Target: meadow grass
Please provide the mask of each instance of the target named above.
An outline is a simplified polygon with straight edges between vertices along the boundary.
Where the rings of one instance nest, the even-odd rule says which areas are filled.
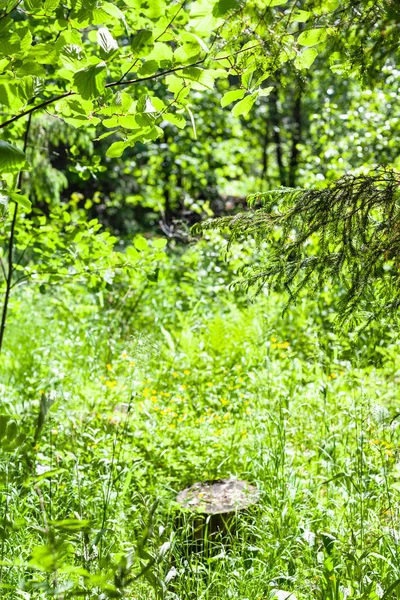
[[[202,249],[188,249],[183,261],[171,259],[159,284],[144,288],[140,303],[117,304],[121,291],[91,295],[78,286],[64,289],[63,294],[41,294],[34,288],[23,290],[13,300],[0,388],[3,413],[11,418],[5,423],[1,456],[1,484],[0,573],[3,598],[159,598],[204,600],[289,598],[346,599],[400,598],[399,525],[398,381],[397,332],[377,327],[359,336],[341,335],[332,328],[332,289],[305,300],[282,315],[285,297],[260,295],[254,302],[239,292],[229,293],[216,256],[204,241]],[[257,509],[238,516],[228,538],[203,554],[190,551],[190,525],[177,520],[176,494],[188,484],[223,477],[243,478],[257,485],[262,495]],[[26,437],[17,444],[11,421]]]

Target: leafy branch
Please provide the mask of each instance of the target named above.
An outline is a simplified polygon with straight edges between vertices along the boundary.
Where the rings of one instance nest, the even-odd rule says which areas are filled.
[[[130,85],[139,84],[151,80],[156,79],[181,70],[197,66],[203,63],[207,59],[205,58],[188,65],[175,67],[158,73],[140,78],[125,80],[119,80],[105,84],[104,88],[112,88],[123,85]],[[42,109],[56,102],[71,96],[78,95],[78,92],[70,90],[70,91],[57,95],[16,115],[0,124],[0,129],[2,129],[25,116]]]

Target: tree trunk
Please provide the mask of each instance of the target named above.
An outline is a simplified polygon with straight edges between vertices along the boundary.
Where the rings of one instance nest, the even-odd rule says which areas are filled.
[[[293,122],[292,143],[289,170],[289,181],[288,183],[289,187],[295,187],[300,152],[299,145],[301,141],[302,127],[302,122],[301,101],[302,93],[300,89],[299,89],[296,95],[293,107]]]
[[[282,143],[280,129],[280,117],[278,109],[278,92],[275,86],[270,95],[269,112],[272,129],[272,134],[276,152],[276,158],[279,174],[279,181],[281,186],[286,186],[286,170],[283,161]]]

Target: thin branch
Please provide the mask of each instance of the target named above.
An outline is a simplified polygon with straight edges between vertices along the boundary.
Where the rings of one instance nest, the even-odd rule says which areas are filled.
[[[4,336],[6,325],[6,321],[9,301],[12,285],[12,280],[14,268],[13,261],[14,242],[18,211],[18,203],[14,201],[14,212],[12,217],[11,226],[8,249],[8,269],[6,281],[6,287],[3,305],[0,329],[0,352],[1,352]],[[32,117],[32,114],[29,114],[28,120],[25,132],[23,148],[24,153],[26,152]],[[21,189],[22,174],[22,170],[18,173],[17,184],[16,188]]]
[[[0,20],[4,19],[5,18],[11,14],[11,13],[17,9],[20,4],[21,4],[22,0],[18,0],[18,1],[14,7],[9,10],[9,11],[4,13],[0,16]]]

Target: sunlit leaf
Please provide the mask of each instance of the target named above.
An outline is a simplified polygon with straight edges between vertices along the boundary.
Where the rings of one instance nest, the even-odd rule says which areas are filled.
[[[238,90],[234,90],[226,92],[222,98],[220,103],[222,107],[226,107],[234,101],[242,99],[245,93],[245,89],[236,89]]]
[[[13,192],[9,194],[10,199],[17,203],[18,204],[23,208],[27,210],[31,210],[31,202],[27,196]]]
[[[186,121],[184,117],[180,114],[164,113],[163,116],[164,119],[172,124],[176,125],[177,127],[181,129],[185,127],[186,123]]]
[[[26,158],[24,152],[17,147],[5,141],[0,140],[0,174],[15,173],[23,169],[27,169],[27,165]]]
[[[296,22],[307,22],[312,15],[313,14],[309,11],[299,10],[295,10],[293,14],[292,15],[291,19]]]
[[[118,44],[111,34],[107,27],[102,27],[97,32],[97,40],[102,50],[103,58],[106,58],[113,54],[118,48]]]
[[[224,17],[230,10],[234,10],[240,6],[240,0],[218,0],[215,5],[212,13],[214,17]]]
[[[126,142],[118,141],[119,142],[114,142],[108,149],[105,155],[111,158],[115,158],[120,157],[128,145]]]
[[[74,84],[83,99],[87,100],[97,98],[104,90],[104,82],[106,75],[106,62],[102,62],[97,64],[81,69],[74,74]]]
[[[310,68],[318,54],[318,51],[314,48],[307,48],[300,53],[296,58],[294,62],[296,68],[301,69],[305,69]]]
[[[245,116],[249,113],[255,102],[258,96],[257,92],[247,96],[241,100],[233,107],[232,112],[233,116],[237,117],[240,116]]]
[[[315,29],[310,29],[302,32],[298,37],[297,41],[299,45],[308,46],[313,46],[318,44],[324,41],[327,36],[327,32],[326,28],[313,28]]]

